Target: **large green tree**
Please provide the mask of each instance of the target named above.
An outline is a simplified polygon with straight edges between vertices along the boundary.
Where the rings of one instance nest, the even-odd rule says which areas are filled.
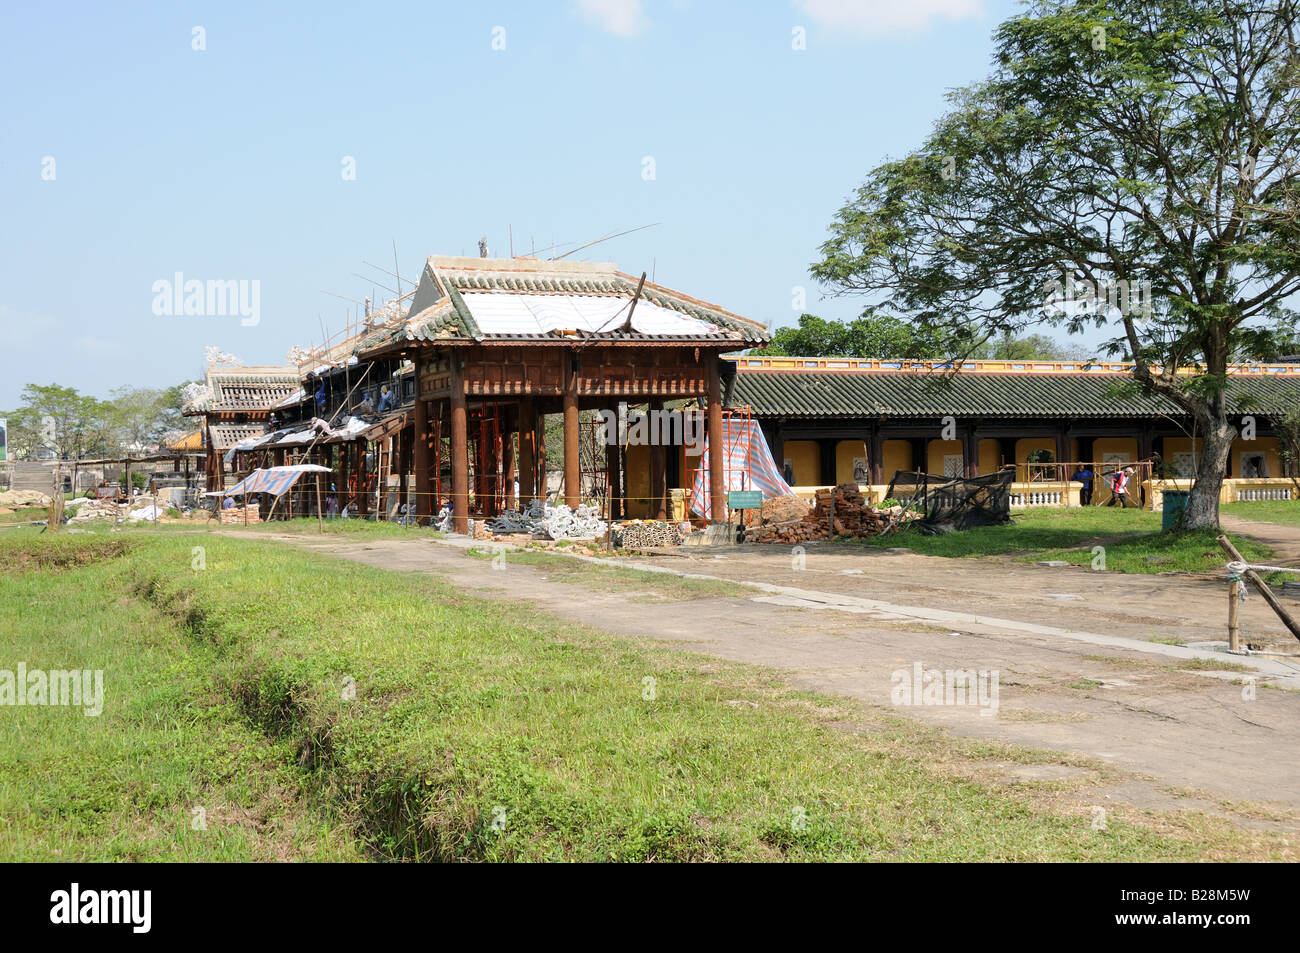
[[[1226,412],[1227,364],[1235,353],[1269,353],[1293,317],[1287,301],[1300,287],[1300,98],[1295,3],[1113,0],[1109,2],[1033,2],[997,30],[995,68],[987,80],[951,94],[950,108],[915,154],[877,167],[836,217],[813,273],[838,293],[863,293],[926,326],[999,335],[1046,323],[1078,332],[1092,325],[1109,331],[1106,352],[1133,360],[1136,385],[1167,398],[1192,417],[1204,441],[1186,523],[1193,528],[1218,525],[1218,496],[1235,429]]]

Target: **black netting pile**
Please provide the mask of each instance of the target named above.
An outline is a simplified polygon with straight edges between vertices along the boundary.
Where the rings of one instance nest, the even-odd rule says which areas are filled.
[[[974,526],[997,525],[1010,522],[1009,506],[1010,486],[1015,476],[1015,470],[1008,468],[997,473],[969,478],[953,478],[912,471],[896,471],[886,496],[923,514],[913,525],[923,532],[933,534],[967,529]]]

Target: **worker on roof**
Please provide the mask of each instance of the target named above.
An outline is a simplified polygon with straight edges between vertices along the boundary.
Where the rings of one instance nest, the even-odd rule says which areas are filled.
[[[378,408],[378,412],[381,414],[391,411],[395,408],[395,398],[393,393],[387,384],[382,384]]]

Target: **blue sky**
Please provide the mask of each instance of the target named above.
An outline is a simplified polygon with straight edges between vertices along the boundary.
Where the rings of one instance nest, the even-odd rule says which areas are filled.
[[[591,248],[577,257],[616,262],[626,272],[652,271],[663,284],[773,325],[793,323],[792,287],[807,287],[809,311],[841,319],[857,314],[861,301],[822,298],[806,271],[834,213],[873,165],[917,146],[943,108],[945,91],[988,74],[993,27],[1017,8],[1000,0],[807,0],[728,3],[699,0],[558,0],[554,3],[292,4],[6,4],[0,15],[0,188],[5,226],[0,232],[0,408],[14,408],[23,384],[57,382],[102,396],[115,386],[163,386],[202,375],[204,345],[217,345],[249,364],[281,364],[289,347],[319,342],[322,322],[335,332],[353,305],[323,293],[384,299],[390,280],[362,260],[392,269],[394,240],[403,277],[415,278],[428,254],[475,254],[484,234],[494,256],[508,254],[508,226],[513,226],[515,254],[658,221],[662,225]],[[178,272],[187,279],[260,281],[260,321],[249,327],[233,316],[156,316],[153,284]],[[806,49],[792,49],[796,27],[806,34]],[[355,159],[355,179],[343,177],[345,156]]]

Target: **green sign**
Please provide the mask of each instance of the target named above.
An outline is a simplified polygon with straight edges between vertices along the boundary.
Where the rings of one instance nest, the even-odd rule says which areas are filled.
[[[763,496],[762,492],[758,490],[749,490],[745,491],[730,491],[728,495],[728,507],[733,510],[756,509],[761,508]]]

